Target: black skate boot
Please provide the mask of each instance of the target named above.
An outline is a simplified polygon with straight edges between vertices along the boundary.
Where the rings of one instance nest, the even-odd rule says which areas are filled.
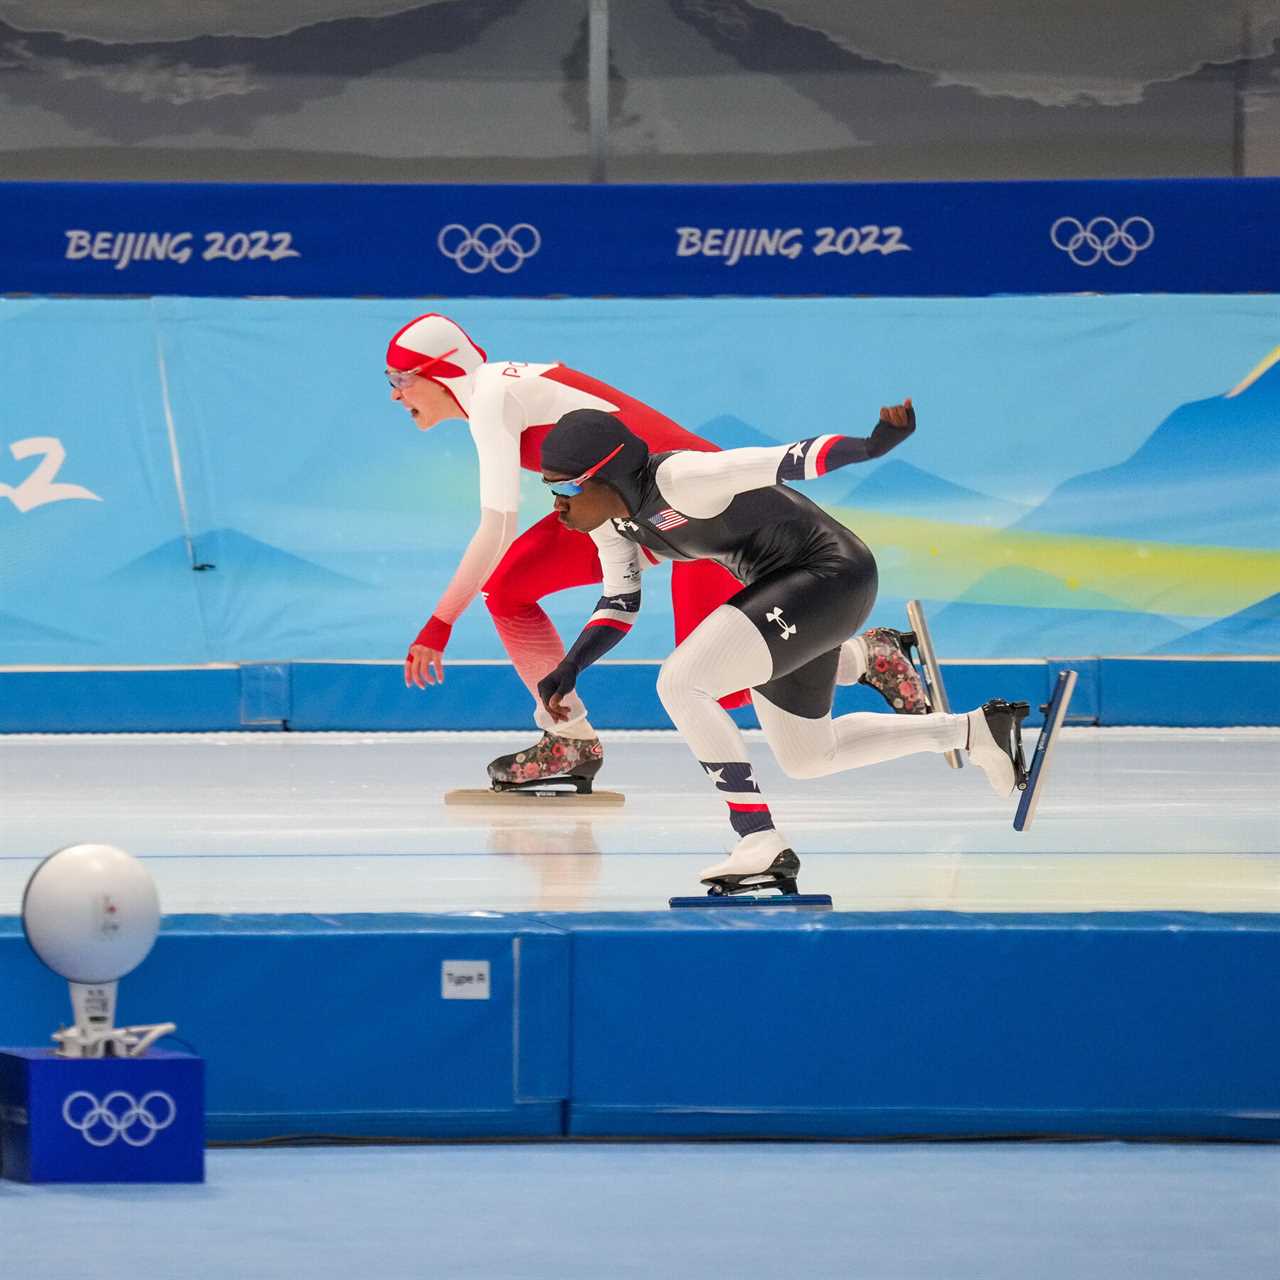
[[[917,646],[915,632],[901,632],[888,627],[871,629],[861,635],[868,652],[868,667],[860,681],[880,693],[896,713],[909,715],[926,714],[934,710],[911,654],[912,648]]]
[[[968,751],[971,759],[983,769],[997,794],[1006,797],[1027,787],[1027,772],[1022,740],[1021,726],[1029,711],[1029,703],[1022,701],[1010,703],[1002,699],[993,699],[966,716],[969,722]]]
[[[514,791],[571,785],[578,794],[592,794],[592,780],[603,765],[603,749],[598,738],[582,739],[564,737],[545,731],[542,738],[530,748],[495,759],[487,766],[493,791]]]
[[[759,890],[776,889],[787,896],[798,893],[796,878],[800,868],[800,859],[789,847],[783,847],[783,840],[773,829],[744,837],[724,862],[706,869],[700,875],[701,882],[709,886],[708,893],[713,896],[742,894]]]

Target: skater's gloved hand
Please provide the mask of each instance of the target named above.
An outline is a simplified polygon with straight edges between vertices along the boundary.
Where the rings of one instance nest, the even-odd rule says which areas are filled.
[[[880,408],[880,419],[868,441],[867,452],[871,458],[881,456],[904,441],[914,432],[916,424],[915,413],[911,398],[907,397],[902,404]]]
[[[406,687],[413,685],[424,689],[427,684],[444,683],[443,664],[443,652],[448,643],[452,627],[434,614],[423,627],[411,644],[406,658],[404,675]]]
[[[404,678],[406,687],[413,685],[424,689],[428,684],[444,683],[443,655],[442,651],[420,644],[414,644],[410,648],[405,664]]]
[[[540,700],[554,721],[562,722],[570,719],[570,710],[563,705],[563,700],[575,689],[579,668],[573,663],[567,660],[562,662],[538,683],[537,689]]]

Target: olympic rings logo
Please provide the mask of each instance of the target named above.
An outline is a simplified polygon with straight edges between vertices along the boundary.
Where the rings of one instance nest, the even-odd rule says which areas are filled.
[[[460,224],[450,224],[442,228],[437,237],[438,250],[467,274],[477,274],[490,265],[499,273],[510,274],[518,270],[528,258],[537,253],[541,246],[541,236],[537,229],[528,223],[517,224],[505,232],[496,224],[484,223],[473,232]]]
[[[1054,222],[1050,230],[1050,239],[1055,248],[1066,253],[1077,266],[1092,266],[1102,258],[1115,267],[1128,266],[1140,252],[1150,247],[1154,240],[1154,227],[1145,217],[1131,216],[1118,225],[1112,218],[1102,216],[1091,219],[1086,225],[1074,217],[1061,217]]]
[[[66,1098],[62,1107],[62,1116],[68,1126],[81,1133],[87,1143],[95,1147],[109,1147],[118,1137],[134,1148],[146,1146],[152,1142],[158,1132],[169,1127],[176,1120],[177,1108],[174,1098],[166,1092],[153,1091],[136,1100],[126,1091],[112,1091],[99,1102],[89,1091],[75,1091]]]

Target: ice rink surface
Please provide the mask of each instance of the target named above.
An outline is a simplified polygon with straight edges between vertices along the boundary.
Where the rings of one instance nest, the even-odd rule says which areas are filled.
[[[670,895],[700,892],[697,874],[732,844],[724,807],[674,732],[609,732],[600,786],[625,792],[622,808],[585,807],[572,800],[461,807],[443,805],[446,789],[484,786],[487,760],[531,742],[531,734],[510,733],[402,734],[0,735],[0,914],[17,914],[25,881],[41,857],[64,845],[85,841],[111,842],[147,859],[167,913],[661,909]],[[777,823],[803,858],[802,890],[831,893],[839,910],[1075,911],[1106,910],[1280,911],[1280,730],[1075,729],[1065,730],[1033,830],[1012,831],[1013,804],[994,797],[978,769],[950,770],[940,756],[920,755],[820,780],[794,781],[780,774],[760,734],[747,735],[752,758]]]

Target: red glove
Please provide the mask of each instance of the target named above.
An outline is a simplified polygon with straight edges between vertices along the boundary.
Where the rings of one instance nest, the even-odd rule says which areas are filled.
[[[444,651],[451,635],[452,625],[433,615],[421,630],[412,644],[425,646],[440,652]]]

